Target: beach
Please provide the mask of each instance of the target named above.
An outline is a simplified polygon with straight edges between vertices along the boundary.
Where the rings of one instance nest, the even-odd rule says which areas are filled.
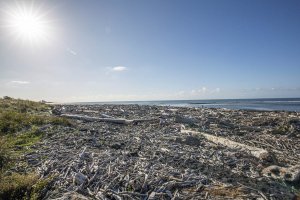
[[[300,19],[300,0],[274,1],[270,0],[232,1],[176,0],[129,1],[13,0],[0,0],[0,59],[0,200],[227,200],[231,199],[246,200],[300,200]]]
[[[217,108],[198,108],[145,105],[56,105],[52,112],[57,115],[66,117],[73,121],[73,126],[62,126],[54,127],[50,125],[46,125],[40,128],[46,134],[45,138],[33,146],[33,151],[25,155],[28,165],[28,170],[34,168],[43,179],[55,176],[44,191],[43,198],[50,199],[66,199],[70,198],[85,199],[292,199],[297,197],[299,185],[300,169],[299,163],[300,155],[300,112],[232,110]]]

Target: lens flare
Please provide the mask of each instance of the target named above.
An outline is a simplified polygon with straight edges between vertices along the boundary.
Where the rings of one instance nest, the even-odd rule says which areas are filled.
[[[31,4],[32,5],[16,5],[15,8],[10,8],[6,10],[6,27],[10,29],[11,33],[19,40],[21,40],[24,42],[37,43],[41,43],[49,40],[51,29],[49,21],[46,18],[46,14],[40,13],[40,9]]]

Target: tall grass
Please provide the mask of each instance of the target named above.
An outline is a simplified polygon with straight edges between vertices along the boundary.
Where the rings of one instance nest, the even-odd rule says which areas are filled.
[[[31,193],[34,184],[35,185],[36,184],[38,180],[38,176],[34,173],[26,174],[12,173],[11,175],[7,175],[5,176],[0,174],[0,199],[12,200],[15,199],[30,199]]]
[[[4,166],[8,163],[10,159],[10,155],[9,148],[8,144],[5,138],[0,136],[0,170],[4,168]],[[0,173],[1,175],[1,170]]]
[[[4,135],[11,134],[15,133],[24,129],[26,130],[35,125],[37,126],[46,124],[61,125],[69,126],[71,125],[70,121],[64,118],[51,116],[40,115],[34,114],[22,113],[14,111],[5,111],[1,113],[0,114],[0,135]]]
[[[7,97],[4,98],[0,98],[0,199],[5,199],[9,200],[16,199],[39,199],[40,195],[39,193],[47,184],[48,180],[39,180],[37,175],[31,173],[27,174],[21,173],[11,173],[9,169],[14,166],[14,162],[18,162],[18,155],[25,153],[26,149],[40,140],[45,134],[39,129],[42,125],[51,124],[55,126],[59,125],[68,126],[72,125],[70,121],[64,118],[53,116],[50,113],[51,107],[47,104],[26,100],[14,99]],[[15,152],[17,148],[19,152]]]

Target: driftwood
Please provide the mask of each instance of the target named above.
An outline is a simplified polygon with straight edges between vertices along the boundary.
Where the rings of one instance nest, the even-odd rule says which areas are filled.
[[[122,118],[107,118],[109,117],[104,118],[94,117],[82,115],[68,114],[61,114],[62,117],[64,117],[81,120],[91,122],[93,121],[106,122],[120,124],[132,124],[141,122],[158,121],[160,120],[156,118],[144,119],[137,119],[129,120]]]
[[[181,133],[190,133],[203,136],[208,140],[212,142],[226,146],[230,148],[236,148],[250,152],[250,154],[260,159],[264,159],[269,156],[269,152],[263,149],[246,145],[241,143],[236,142],[225,138],[221,137],[214,136],[206,133],[189,130],[181,130]]]
[[[293,118],[300,119],[300,113],[272,112],[250,112],[242,110],[207,109],[197,109],[185,107],[179,107],[173,112],[170,107],[130,105],[65,105],[56,107],[63,113],[100,118],[106,118],[105,122],[96,122],[94,118],[85,118],[85,120],[79,120],[71,127],[63,126],[49,125],[41,127],[46,136],[32,148],[24,157],[28,161],[27,166],[18,161],[17,169],[29,171],[36,169],[43,180],[49,177],[55,177],[40,199],[75,198],[86,199],[128,199],[132,200],[149,199],[209,199],[295,199],[294,190],[289,187],[290,183],[284,184],[274,178],[287,181],[297,181],[297,168],[291,173],[286,173],[282,170],[291,170],[289,166],[295,166],[299,164],[300,154],[300,144],[298,134],[300,128]],[[211,132],[213,136],[221,136],[225,139],[266,150],[276,155],[278,163],[268,163],[259,161],[256,157],[252,156],[247,148],[236,145],[227,146],[215,143],[198,134],[189,133],[185,134],[179,131],[191,125],[188,120],[175,121],[176,115],[196,119],[196,125],[205,133]],[[108,122],[116,118],[137,119],[157,118],[157,122],[145,122],[138,125],[115,125]],[[281,123],[291,127],[288,132],[273,134],[272,130],[281,128]],[[262,131],[249,130],[248,127],[259,127]],[[261,170],[269,165],[281,167],[271,167]],[[86,123],[88,119],[95,123]],[[159,116],[162,122],[159,126]],[[88,110],[96,112],[82,112]]]

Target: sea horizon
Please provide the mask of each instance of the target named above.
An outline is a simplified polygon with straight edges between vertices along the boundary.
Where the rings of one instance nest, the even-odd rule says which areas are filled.
[[[183,100],[151,100],[145,101],[147,100],[135,101],[131,100],[127,101],[102,101],[80,102],[66,102],[60,104],[72,104],[93,105],[97,104],[100,105],[108,104],[119,105],[129,105],[131,104],[155,106],[164,106],[185,107],[218,108],[240,110],[238,109],[249,110],[272,111],[293,111],[300,112],[300,98],[250,98],[244,99],[205,99]]]

